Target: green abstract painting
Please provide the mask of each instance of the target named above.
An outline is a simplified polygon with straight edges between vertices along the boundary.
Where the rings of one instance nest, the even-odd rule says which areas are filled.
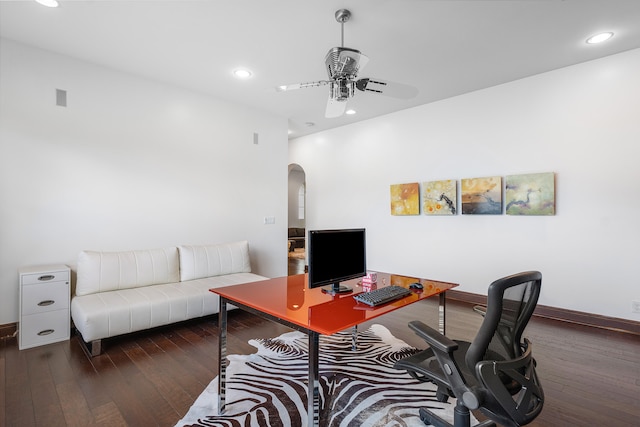
[[[506,214],[511,215],[555,215],[555,173],[539,173],[537,174],[528,174],[507,176],[505,182],[505,194]]]

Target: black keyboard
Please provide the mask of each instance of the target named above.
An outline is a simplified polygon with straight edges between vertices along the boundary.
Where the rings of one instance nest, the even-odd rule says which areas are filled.
[[[369,292],[365,292],[352,296],[356,301],[373,307],[380,305],[411,295],[412,293],[409,289],[395,285],[385,286]]]

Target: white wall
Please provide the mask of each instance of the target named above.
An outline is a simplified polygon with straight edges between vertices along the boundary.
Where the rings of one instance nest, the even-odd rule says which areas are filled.
[[[640,232],[638,187],[640,180],[640,48],[606,58],[558,70],[290,141],[289,162],[301,165],[307,174],[307,228],[366,226],[368,243],[368,264],[369,268],[461,283],[460,290],[485,294],[487,285],[498,277],[532,268],[543,272],[543,289],[539,304],[640,321],[640,314],[631,314],[631,300],[640,300],[640,280],[635,270],[640,260]],[[452,217],[390,216],[389,184],[540,172],[556,172],[557,215],[546,217],[456,215]]]
[[[78,253],[83,249],[106,250],[142,249],[189,244],[209,244],[244,239],[249,240],[254,272],[268,276],[286,275],[287,169],[287,120],[205,96],[8,41],[1,40],[0,52],[0,324],[15,322],[18,317],[18,271],[19,266],[46,263],[66,263],[74,265]],[[55,106],[55,88],[67,90],[68,108]],[[264,216],[276,216],[276,225],[263,225]],[[259,132],[259,144],[253,145],[253,132]]]

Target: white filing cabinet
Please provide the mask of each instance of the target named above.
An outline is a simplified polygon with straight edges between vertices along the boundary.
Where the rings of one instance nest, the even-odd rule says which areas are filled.
[[[19,330],[19,349],[25,349],[70,339],[70,268],[65,265],[44,265],[42,266],[24,267],[19,270],[20,283]]]

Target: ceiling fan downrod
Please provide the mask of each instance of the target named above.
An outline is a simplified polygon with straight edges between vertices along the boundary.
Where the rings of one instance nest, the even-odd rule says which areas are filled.
[[[335,20],[341,24],[341,47],[344,47],[344,23],[348,21],[349,20],[351,16],[351,12],[349,10],[345,9],[340,9],[335,12]]]

